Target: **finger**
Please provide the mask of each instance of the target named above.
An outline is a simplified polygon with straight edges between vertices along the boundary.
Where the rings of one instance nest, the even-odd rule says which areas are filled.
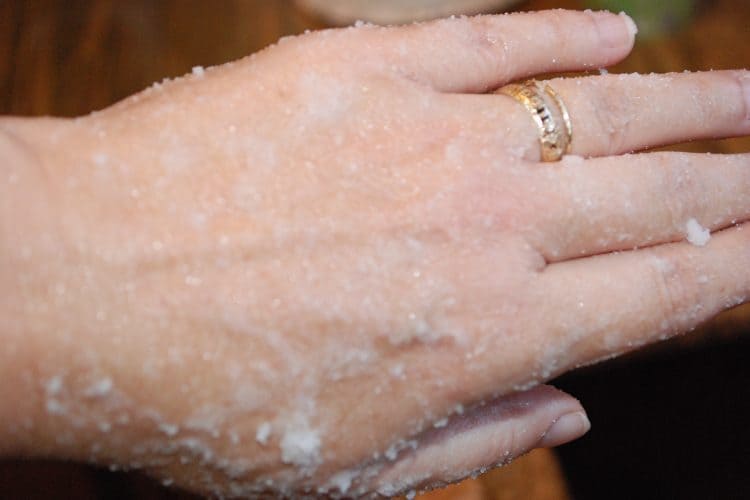
[[[636,29],[632,20],[627,16],[601,12],[584,12],[555,10],[532,13],[454,18],[388,29],[370,28],[373,38],[367,37],[368,51],[392,65],[398,72],[441,91],[452,92],[483,92],[519,78],[544,72],[582,70],[610,65],[624,58],[632,48]]]
[[[651,153],[618,157],[578,160],[564,159],[562,164],[537,172],[538,192],[546,194],[532,214],[537,221],[533,230],[527,230],[527,239],[550,263],[599,253],[630,249],[686,239],[698,224],[713,231],[750,219],[750,154],[721,155],[675,153]]]
[[[697,139],[722,138],[750,134],[750,71],[716,71],[690,74],[649,75],[613,75],[551,80],[550,85],[564,102],[571,118],[573,135],[570,153],[576,156],[608,156]],[[442,100],[447,113],[471,131],[477,141],[500,143],[528,160],[537,161],[541,158],[539,130],[529,112],[511,97],[504,95],[445,95]]]
[[[571,396],[550,386],[539,386],[533,389],[503,397],[455,416],[442,427],[434,428],[416,438],[416,445],[403,451],[376,479],[375,489],[381,494],[389,496],[415,489],[424,489],[460,480],[478,471],[494,466],[505,464],[534,448],[556,446],[575,439],[586,433],[591,425],[579,402]]]
[[[555,79],[549,82],[569,109],[573,129],[572,154],[586,156],[605,156],[698,139],[731,137],[750,133],[750,73],[743,71],[716,71],[710,72],[657,75],[612,75],[567,79]]]
[[[552,347],[545,350],[546,356],[536,360],[540,366],[555,367],[548,371],[551,375],[619,354],[691,329],[725,309],[748,301],[750,289],[750,223],[719,232],[706,247],[698,247],[682,242],[616,254],[608,254],[554,264],[548,267],[534,284],[539,300],[539,317],[545,317],[551,328],[539,333],[540,338],[528,341]]]

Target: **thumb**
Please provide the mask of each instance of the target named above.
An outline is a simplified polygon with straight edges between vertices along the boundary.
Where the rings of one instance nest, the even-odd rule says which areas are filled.
[[[575,398],[548,385],[542,385],[529,390],[501,397],[453,416],[445,426],[431,429],[416,437],[416,445],[404,451],[377,476],[373,488],[381,494],[389,496],[416,489],[429,489],[460,480],[493,467],[504,465],[534,448],[556,446],[573,440],[585,434],[591,426],[583,408]]]

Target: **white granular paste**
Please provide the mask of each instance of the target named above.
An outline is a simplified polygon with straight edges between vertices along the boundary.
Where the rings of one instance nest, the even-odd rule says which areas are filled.
[[[698,246],[705,246],[711,238],[710,230],[704,227],[694,218],[690,218],[686,224],[687,241],[692,244]]]
[[[283,462],[289,464],[300,466],[312,466],[319,462],[321,441],[317,431],[310,429],[306,426],[287,429],[281,439],[280,445]]]
[[[267,445],[272,430],[270,422],[264,422],[259,425],[256,431],[256,441],[263,445]]]

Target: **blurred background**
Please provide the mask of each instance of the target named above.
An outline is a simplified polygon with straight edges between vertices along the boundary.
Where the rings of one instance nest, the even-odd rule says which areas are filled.
[[[382,23],[398,23],[450,14],[557,8],[607,8],[632,14],[641,30],[633,55],[611,72],[659,72],[750,67],[750,1],[746,0],[379,0],[0,0],[0,114],[78,116],[107,106],[162,79],[188,73],[194,65],[210,66],[233,60],[263,48],[281,36],[347,23],[359,19]],[[620,359],[566,375],[553,383],[582,400],[594,427],[585,438],[552,451],[537,451],[505,468],[434,494],[430,498],[557,500],[562,499],[678,498],[683,499],[750,499],[750,309],[746,306],[726,313],[691,334]],[[0,498],[191,498],[186,494],[166,489],[141,476],[78,465],[0,460]],[[748,138],[683,144],[676,149],[722,153],[750,151]]]

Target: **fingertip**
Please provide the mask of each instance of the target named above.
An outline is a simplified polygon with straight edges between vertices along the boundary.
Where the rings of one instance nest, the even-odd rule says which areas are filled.
[[[623,19],[630,34],[631,39],[634,40],[639,31],[636,23],[633,18],[628,15],[628,14],[624,12],[619,12],[619,16]]]
[[[575,411],[577,412],[567,413],[556,419],[542,437],[536,447],[547,448],[558,446],[569,442],[579,438],[587,433],[591,429],[591,424],[585,412],[583,411]]]
[[[638,29],[633,19],[625,13],[616,14],[606,11],[585,11],[594,21],[600,42],[602,48],[618,50],[627,49],[628,51],[632,48]]]
[[[750,124],[750,71],[746,70],[739,70],[734,72],[741,88],[742,98],[744,107],[743,110],[744,120],[743,124],[746,125]]]

